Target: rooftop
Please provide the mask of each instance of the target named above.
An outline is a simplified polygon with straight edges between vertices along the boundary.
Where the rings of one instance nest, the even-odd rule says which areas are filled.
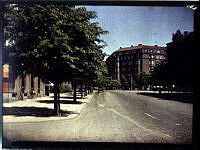
[[[158,45],[152,46],[145,45],[139,44],[137,45],[139,46],[134,46],[123,48],[121,47],[117,50],[113,52],[117,52],[126,51],[138,49],[147,48],[152,49],[150,48],[157,49],[165,49],[165,47],[157,46]]]

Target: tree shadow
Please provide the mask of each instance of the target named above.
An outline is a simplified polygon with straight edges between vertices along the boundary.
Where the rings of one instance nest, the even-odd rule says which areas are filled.
[[[2,138],[2,148],[11,148],[11,144],[13,142],[8,139],[3,135]]]
[[[53,109],[46,108],[36,107],[3,107],[3,115],[13,115],[18,117],[22,116],[26,116],[43,117],[47,117],[56,116]],[[71,114],[78,114],[78,113],[71,111],[65,111],[61,110],[61,115],[63,116],[67,116]]]
[[[64,100],[60,100],[59,103],[62,104],[80,104],[85,103],[87,102],[74,101]],[[54,102],[54,100],[39,100],[41,101],[36,101],[42,103],[53,104]]]
[[[180,102],[193,104],[193,95],[190,93],[164,93],[158,94],[160,93],[153,93],[143,92],[139,93],[139,91],[137,94],[145,96],[149,96],[159,98],[163,100],[169,100],[176,101]]]
[[[60,98],[65,99],[73,99],[75,97],[71,96],[60,96]],[[85,99],[87,98],[82,98],[77,96],[76,99]],[[54,98],[54,96],[51,96],[51,98]]]

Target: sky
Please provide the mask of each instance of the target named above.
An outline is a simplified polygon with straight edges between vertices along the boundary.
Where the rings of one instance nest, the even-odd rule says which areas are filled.
[[[193,31],[194,21],[194,13],[192,9],[184,7],[174,7],[138,6],[85,6],[88,11],[96,11],[98,18],[91,21],[99,22],[99,25],[105,30],[109,31],[109,34],[100,37],[108,44],[103,50],[106,54],[110,54],[121,47],[129,47],[132,45],[144,44],[145,45],[151,45],[166,46],[166,43],[170,42],[172,38],[172,34],[176,32],[179,28],[182,32],[187,31]]]

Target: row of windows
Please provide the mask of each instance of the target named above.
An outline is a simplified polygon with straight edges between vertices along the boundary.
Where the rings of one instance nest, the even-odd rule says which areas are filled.
[[[159,64],[160,62],[152,60],[150,61],[149,62],[150,67],[151,66],[155,66]]]
[[[144,53],[154,53],[152,52],[160,54],[162,52],[160,50],[154,51],[156,50],[146,49],[145,48]]]
[[[132,60],[133,58],[133,56],[129,56],[125,55],[126,56],[120,56],[119,59],[122,60]]]
[[[121,64],[122,66],[131,65],[133,64],[133,61],[129,61],[127,62],[122,62]]]
[[[149,58],[155,59],[153,58],[160,59],[165,59],[165,57],[161,55],[149,55]]]
[[[149,57],[151,59],[164,59],[166,58],[162,55],[156,55],[150,54]],[[126,55],[125,56],[121,56],[118,58],[122,61],[123,60],[133,60],[134,58],[134,56],[130,56]]]

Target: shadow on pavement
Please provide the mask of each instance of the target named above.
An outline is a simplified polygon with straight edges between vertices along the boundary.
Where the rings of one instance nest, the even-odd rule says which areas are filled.
[[[22,116],[26,116],[43,117],[48,117],[55,116],[54,111],[53,109],[44,108],[38,107],[3,107],[3,115],[9,115],[20,116],[18,117]],[[65,111],[61,110],[61,114],[64,114],[62,115],[67,116],[71,114],[78,114],[78,113],[70,111]]]
[[[193,95],[190,93],[164,93],[158,94],[160,93],[153,93],[143,92],[139,93],[139,91],[137,94],[141,95],[154,97],[159,98],[163,100],[169,100],[176,101],[180,102],[193,104]]]
[[[74,101],[62,100],[58,101],[61,103],[59,104],[81,104],[86,102]],[[55,100],[39,100],[41,101],[37,101],[37,102],[50,104],[55,102],[53,101]]]
[[[73,96],[60,96],[60,98],[65,99],[73,99]],[[79,99],[85,99],[87,98],[82,98],[77,96],[76,98]],[[51,98],[54,98],[54,96],[51,96]]]
[[[2,136],[2,148],[11,148],[12,144],[13,143],[4,136]]]

